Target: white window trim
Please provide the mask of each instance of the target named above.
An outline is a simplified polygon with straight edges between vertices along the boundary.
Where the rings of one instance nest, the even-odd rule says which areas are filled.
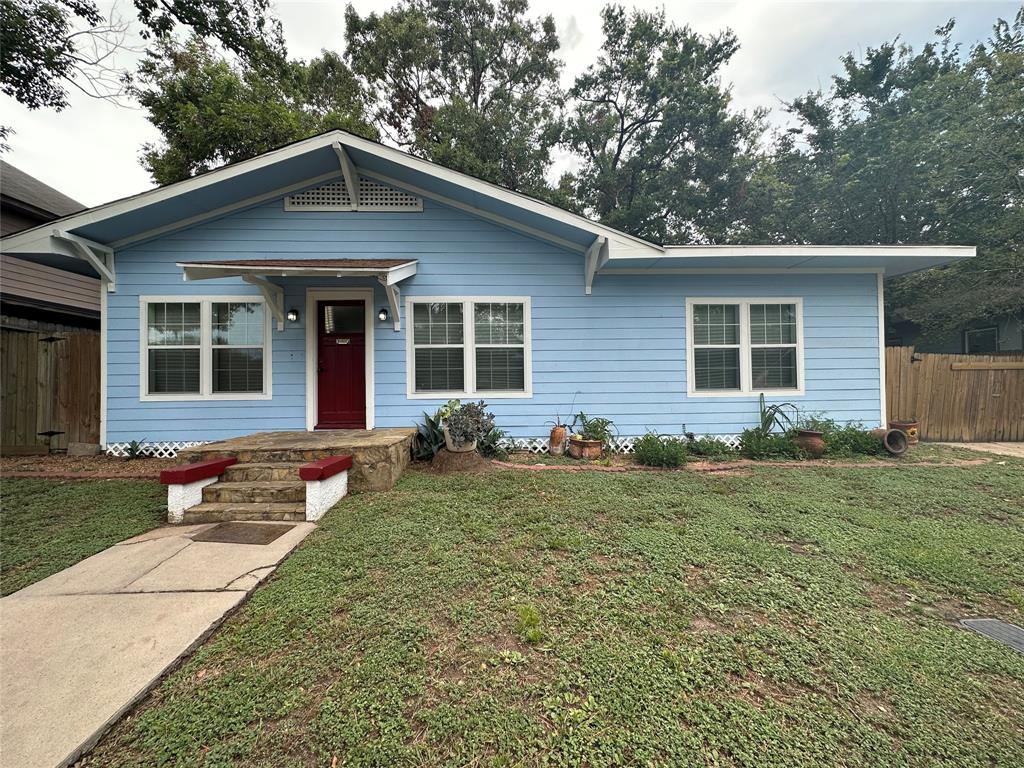
[[[1000,341],[1000,330],[997,324],[988,326],[964,329],[963,334],[963,346],[964,354],[992,354],[987,353],[970,352],[969,348],[970,344],[969,339],[972,334],[994,331],[996,335],[996,349],[999,350],[1001,346]]]
[[[242,295],[163,295],[139,297],[139,368],[140,374],[139,383],[140,401],[146,402],[175,401],[247,401],[272,399],[272,348],[271,315],[262,296],[246,294]],[[199,303],[201,312],[200,369],[200,393],[152,394],[148,392],[148,307],[149,303]],[[212,304],[225,302],[261,303],[264,307],[264,375],[264,391],[259,393],[214,393],[212,378]]]
[[[413,400],[440,400],[469,397],[491,400],[504,399],[524,399],[533,397],[532,382],[532,312],[530,296],[494,296],[456,295],[452,296],[407,296],[405,303],[406,325],[406,398]],[[417,303],[463,303],[463,308],[465,389],[427,392],[415,392],[415,350],[413,326],[413,306]],[[493,391],[476,389],[474,313],[470,305],[477,303],[519,303],[523,305],[524,323],[524,391]],[[481,345],[486,346],[508,346],[504,345]]]
[[[686,313],[685,322],[686,334],[687,396],[695,398],[749,397],[758,395],[795,397],[805,395],[804,343],[802,299],[791,297],[694,297],[686,299]],[[695,374],[693,327],[693,307],[699,304],[729,304],[740,305],[740,390],[695,390]],[[750,308],[751,304],[795,304],[797,340],[796,344],[798,388],[755,389],[752,385],[751,364],[751,349],[755,347],[787,345],[751,345],[750,340]]]

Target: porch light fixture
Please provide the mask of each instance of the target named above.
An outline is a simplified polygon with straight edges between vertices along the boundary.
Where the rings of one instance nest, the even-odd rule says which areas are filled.
[[[379,309],[377,317],[380,322],[386,322],[389,318],[389,313],[387,307],[383,307]]]
[[[296,308],[292,308],[287,311],[286,317],[289,322],[297,322],[299,319],[299,312]]]

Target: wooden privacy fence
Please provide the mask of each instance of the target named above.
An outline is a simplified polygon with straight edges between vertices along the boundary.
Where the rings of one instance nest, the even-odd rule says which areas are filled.
[[[2,401],[0,405],[0,451],[7,454],[44,452],[66,448],[69,442],[99,443],[100,406],[100,348],[98,331],[88,330],[32,331],[5,327],[0,330],[0,376],[2,380]],[[41,433],[61,432],[49,439]]]
[[[887,347],[886,352],[886,385],[888,420],[919,420],[921,439],[937,441],[1024,441],[1024,354],[982,355],[967,355],[916,353],[913,347]]]

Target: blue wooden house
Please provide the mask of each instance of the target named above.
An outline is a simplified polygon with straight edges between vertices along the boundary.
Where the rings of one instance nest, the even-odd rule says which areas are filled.
[[[882,246],[670,246],[644,241],[556,207],[343,132],[330,132],[181,182],[86,210],[1,240],[1,252],[43,263],[70,263],[102,280],[102,443],[115,452],[134,439],[167,454],[179,447],[262,432],[406,428],[450,398],[487,400],[501,428],[522,444],[540,445],[550,419],[574,410],[611,418],[623,440],[649,431],[734,436],[757,419],[759,393],[847,423],[885,424],[883,278],[971,257],[974,248]]]

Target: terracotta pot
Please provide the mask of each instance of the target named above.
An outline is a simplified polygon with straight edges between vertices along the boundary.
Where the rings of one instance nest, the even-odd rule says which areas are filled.
[[[597,440],[586,440],[576,437],[570,437],[569,442],[569,454],[574,458],[597,459],[601,457],[604,445],[603,441]]]
[[[552,427],[549,438],[549,453],[552,455],[562,455],[565,450],[565,445],[567,430],[566,425],[557,425]]]
[[[916,420],[903,420],[899,421],[891,421],[888,428],[899,430],[906,434],[908,444],[913,445],[919,443],[919,422]]]
[[[823,455],[826,447],[823,438],[823,433],[819,431],[809,430],[798,430],[797,435],[793,441],[811,458],[817,459]]]
[[[455,445],[455,444],[446,425],[443,430],[447,450],[453,453],[468,453],[476,450],[477,441],[475,440],[460,446]]]

